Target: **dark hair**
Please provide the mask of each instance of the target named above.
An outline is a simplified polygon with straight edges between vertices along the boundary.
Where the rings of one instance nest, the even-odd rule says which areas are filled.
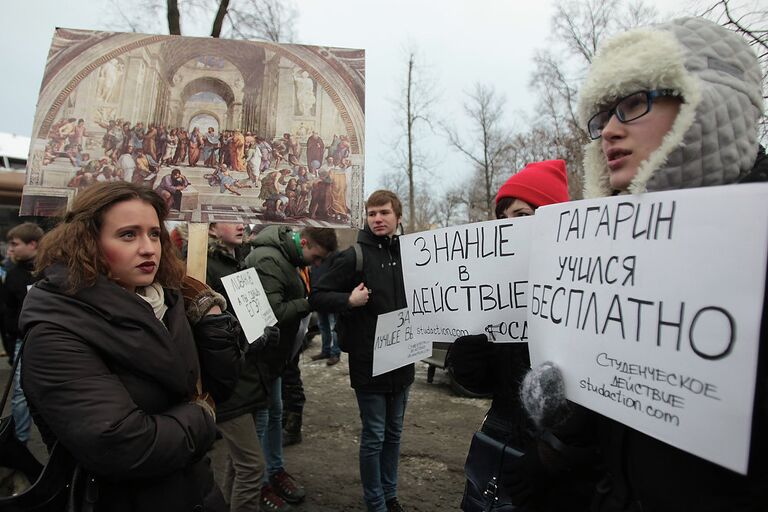
[[[496,219],[502,219],[506,217],[504,211],[514,202],[516,198],[507,196],[500,198],[496,204],[495,213]]]
[[[398,197],[394,192],[387,190],[377,190],[369,196],[365,204],[366,210],[370,207],[375,206],[384,206],[388,203],[391,203],[394,212],[397,218],[402,217],[402,205]]]
[[[99,246],[100,233],[104,215],[117,203],[137,199],[151,205],[157,214],[160,225],[161,256],[155,280],[164,287],[178,288],[185,274],[184,264],[178,257],[164,223],[168,213],[165,201],[154,190],[124,181],[91,185],[76,196],[71,209],[64,217],[63,221],[43,238],[36,259],[37,272],[43,271],[54,263],[62,263],[67,265],[69,272],[70,293],[73,293],[83,288],[93,286],[99,273],[111,278],[108,264]]]
[[[43,238],[44,232],[41,227],[34,223],[30,222],[26,222],[12,228],[7,235],[7,240],[10,241],[15,238],[21,240],[24,244],[28,244],[33,241],[38,241]]]
[[[301,230],[300,235],[302,238],[306,238],[311,244],[317,244],[328,252],[333,252],[337,250],[338,246],[338,242],[336,232],[331,228],[325,228],[307,227]]]

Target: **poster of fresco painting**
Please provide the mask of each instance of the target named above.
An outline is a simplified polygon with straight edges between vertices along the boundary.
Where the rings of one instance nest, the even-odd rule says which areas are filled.
[[[56,29],[39,96],[20,215],[55,215],[70,203],[78,191],[94,183],[119,180],[132,181],[157,190],[171,207],[171,220],[198,222],[277,223],[331,227],[360,227],[362,220],[364,149],[364,51],[292,44]]]

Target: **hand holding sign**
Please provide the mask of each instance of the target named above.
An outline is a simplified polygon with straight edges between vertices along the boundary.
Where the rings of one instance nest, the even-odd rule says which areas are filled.
[[[440,229],[401,236],[400,241],[406,297],[412,318],[414,335],[418,340],[452,342],[458,337],[485,332],[492,342],[528,342],[528,327],[526,322],[529,255],[529,250],[533,217],[497,220]]]
[[[541,207],[535,217],[528,294],[528,319],[533,343],[529,344],[532,366],[549,360],[562,371],[567,398],[676,447],[743,474],[748,462],[765,278],[768,208],[766,183],[620,196]],[[730,208],[712,209],[714,203],[729,204]]]
[[[432,342],[414,340],[411,324],[411,319],[408,309],[406,308],[378,316],[374,343],[373,366],[372,376],[376,376],[402,367],[430,356],[432,352]]]
[[[248,341],[252,343],[264,333],[264,327],[277,324],[277,320],[270,306],[265,292],[255,269],[250,268],[243,271],[223,277],[222,282],[230,299],[231,305],[242,327]]]

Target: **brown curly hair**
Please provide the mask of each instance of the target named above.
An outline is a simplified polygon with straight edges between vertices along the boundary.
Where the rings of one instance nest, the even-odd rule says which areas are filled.
[[[164,287],[179,288],[185,273],[184,263],[177,255],[164,222],[168,213],[165,201],[151,189],[127,182],[95,183],[77,195],[70,210],[65,215],[62,222],[43,237],[36,258],[36,271],[41,272],[56,262],[68,265],[70,293],[95,285],[98,274],[104,275],[111,279],[109,267],[99,245],[100,232],[104,216],[116,203],[138,199],[150,205],[156,211],[160,224],[161,255],[155,280]]]

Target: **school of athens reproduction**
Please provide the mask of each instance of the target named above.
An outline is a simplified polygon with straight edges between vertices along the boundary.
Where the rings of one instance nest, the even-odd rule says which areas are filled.
[[[324,227],[361,227],[362,221],[364,152],[364,51],[291,44],[61,29],[55,31],[40,91],[20,215],[58,215],[81,190],[97,182],[129,181],[153,188],[163,196],[171,211],[170,220],[195,222],[278,223]]]

